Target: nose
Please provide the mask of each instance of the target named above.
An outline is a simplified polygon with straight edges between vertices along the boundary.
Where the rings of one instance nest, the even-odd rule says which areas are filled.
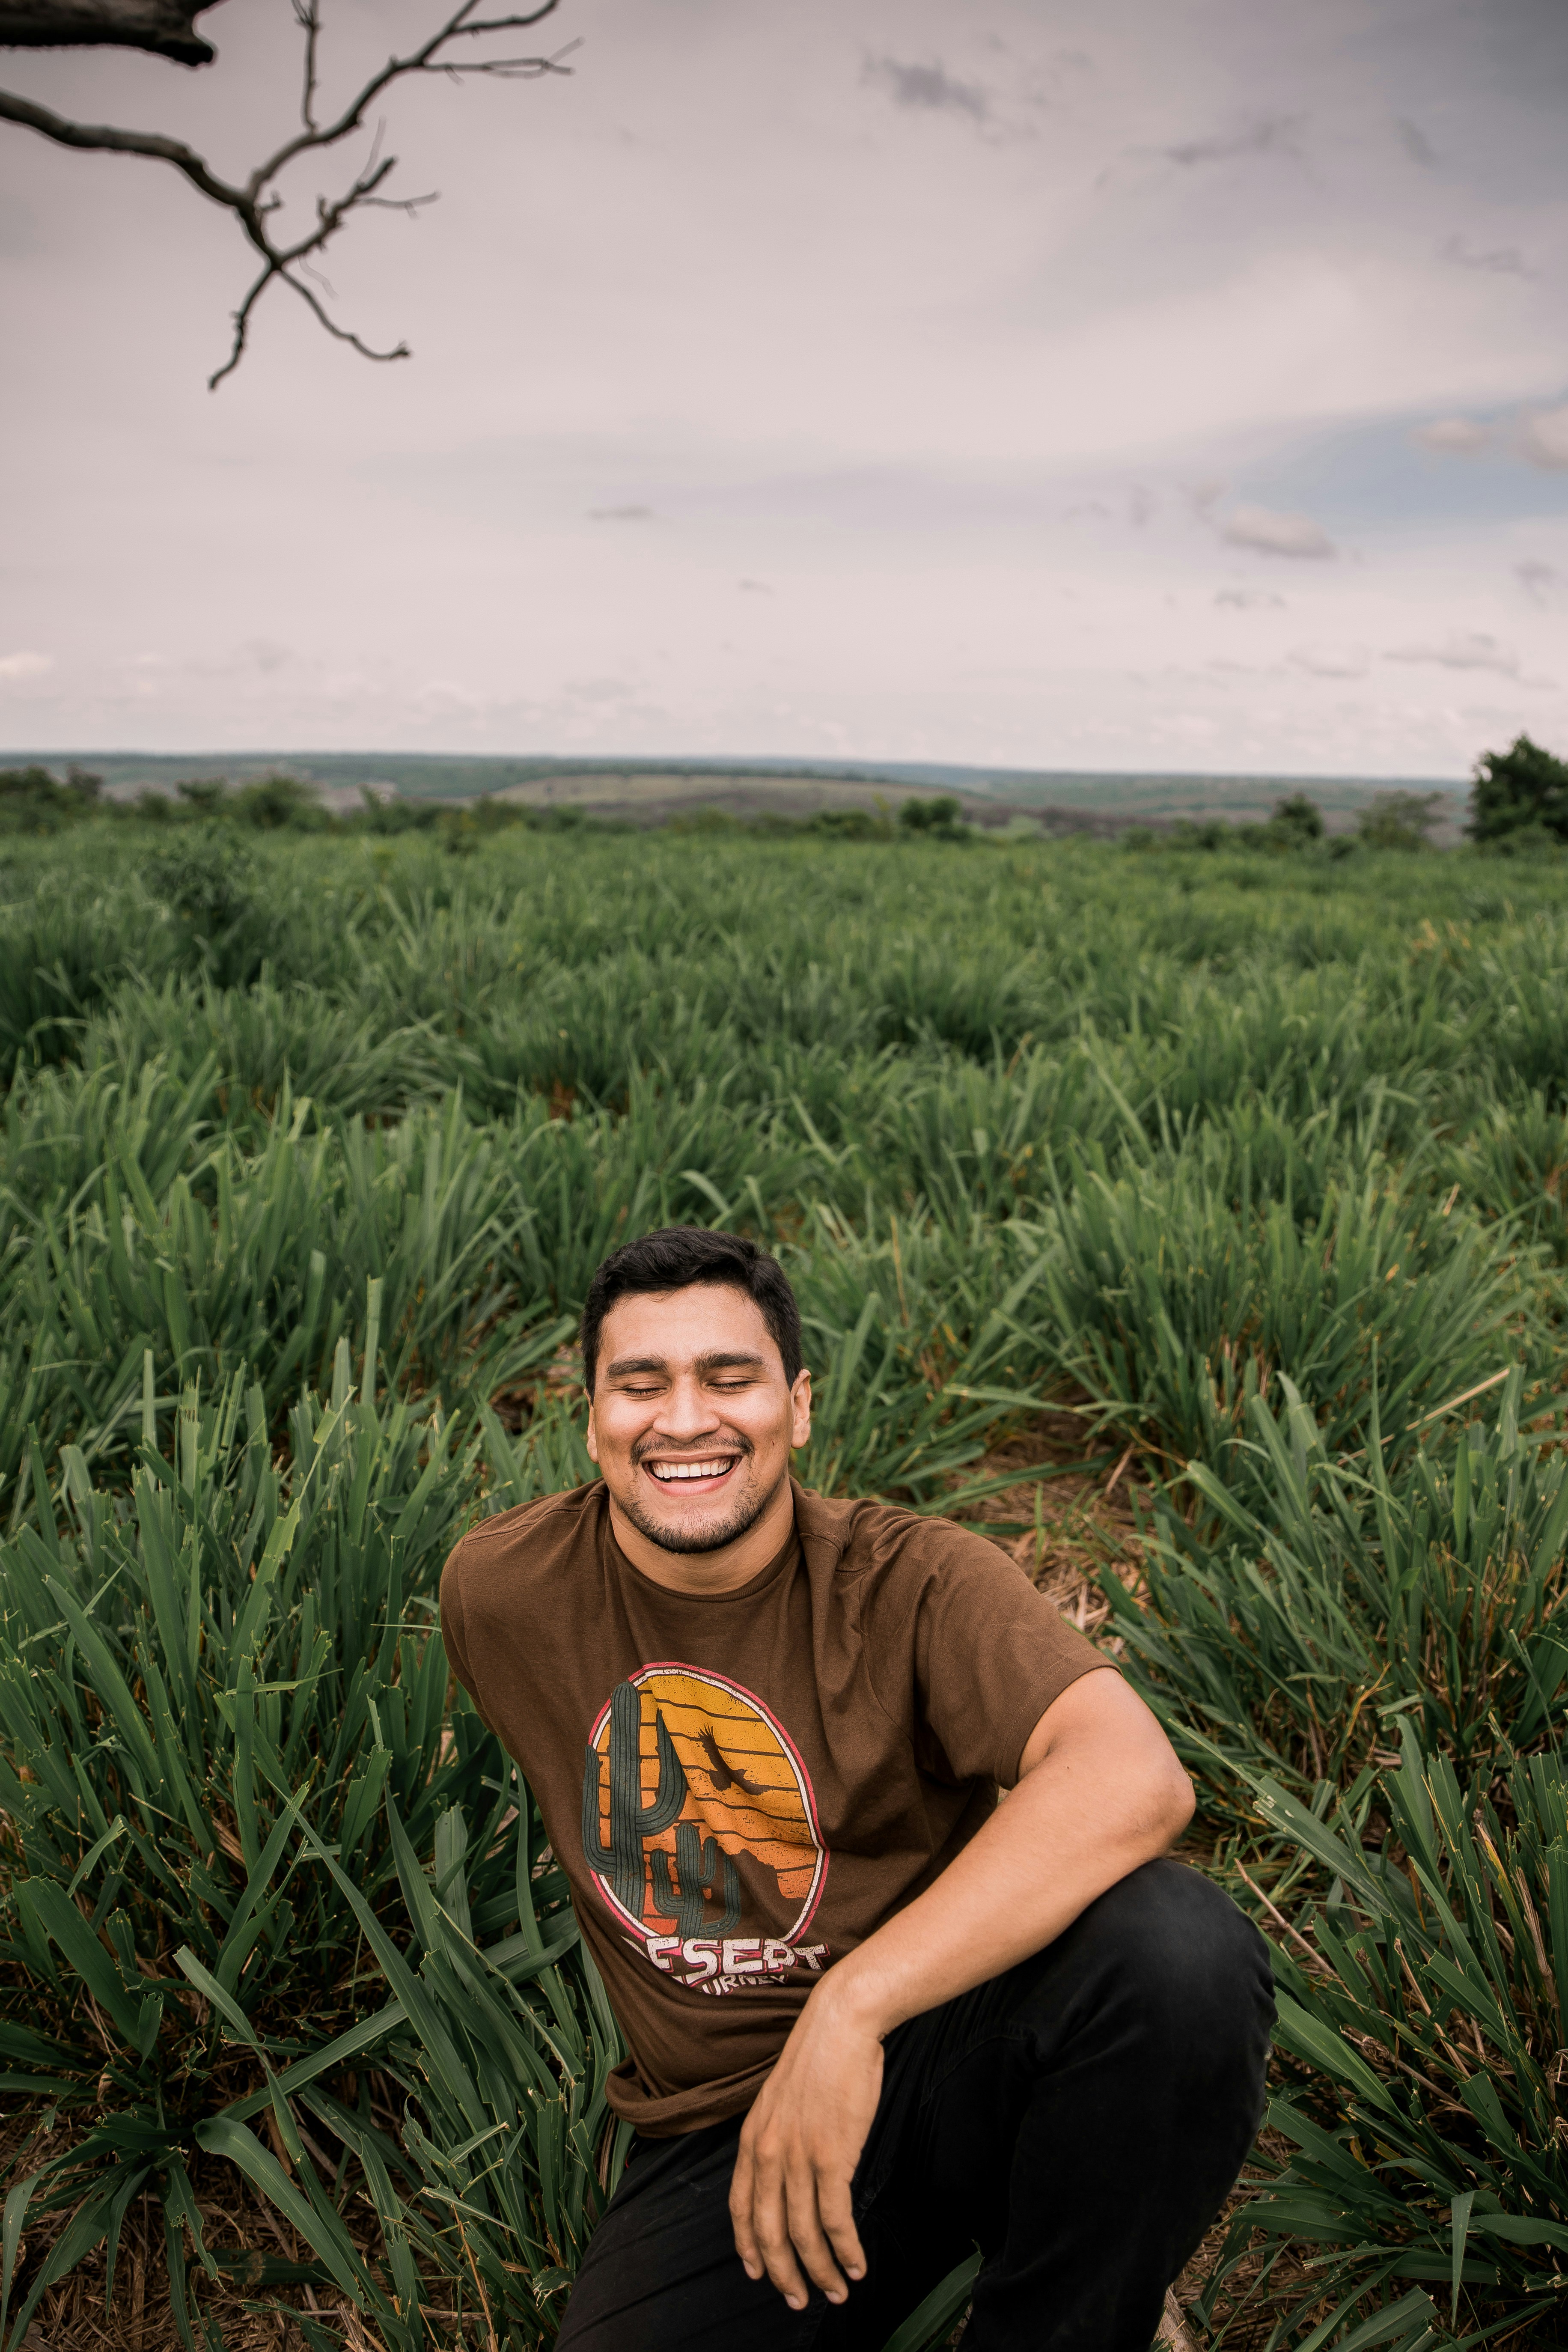
[[[668,1393],[656,1425],[655,1435],[672,1445],[690,1445],[713,1435],[720,1429],[720,1416],[711,1400],[705,1396],[700,1383],[694,1377],[678,1381]]]

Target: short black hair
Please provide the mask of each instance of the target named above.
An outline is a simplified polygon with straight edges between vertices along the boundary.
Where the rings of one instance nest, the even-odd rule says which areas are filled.
[[[779,1350],[786,1381],[792,1387],[803,1363],[801,1322],[798,1307],[788,1279],[776,1259],[742,1236],[702,1227],[685,1225],[658,1229],[618,1248],[598,1266],[589,1286],[581,1322],[584,1381],[591,1397],[594,1390],[601,1328],[609,1309],[623,1295],[664,1293],[698,1284],[735,1287],[754,1300]]]

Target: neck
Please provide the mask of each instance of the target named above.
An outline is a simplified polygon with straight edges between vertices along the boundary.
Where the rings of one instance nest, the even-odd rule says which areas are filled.
[[[750,1581],[784,1547],[794,1519],[794,1493],[786,1473],[759,1517],[734,1542],[700,1553],[673,1552],[658,1544],[630,1524],[611,1495],[609,1507],[612,1530],[624,1555],[649,1580],[674,1592],[692,1597],[711,1597],[731,1591]]]

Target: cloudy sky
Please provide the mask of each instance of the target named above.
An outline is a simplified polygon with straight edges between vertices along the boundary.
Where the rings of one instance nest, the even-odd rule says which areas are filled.
[[[248,261],[237,227],[156,163],[68,154],[0,123],[0,749],[375,749],[891,757],[1026,765],[1449,776],[1521,729],[1568,752],[1568,6],[1561,0],[563,0],[548,42],[576,41],[570,78],[405,88],[385,109],[398,191],[442,195],[417,221],[387,212],[353,225],[327,265],[346,322],[415,356],[375,368],[329,341],[287,293],[268,297],[242,370],[208,394]],[[237,174],[289,131],[298,69],[289,0],[226,0],[205,19],[220,63],[195,74],[135,56],[0,53],[0,81],[77,117],[177,131]],[[341,92],[437,12],[423,0],[325,0],[329,85]],[[308,218],[320,181],[290,177],[291,217]]]

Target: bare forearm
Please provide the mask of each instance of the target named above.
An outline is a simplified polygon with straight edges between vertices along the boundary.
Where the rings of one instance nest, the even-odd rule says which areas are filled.
[[[851,2183],[881,2091],[884,2036],[897,2025],[994,1977],[1053,1940],[1102,1892],[1167,1847],[1192,1814],[1192,1788],[1153,1717],[1117,1675],[1090,1670],[1047,1707],[1023,1750],[1017,1787],[934,1885],[826,1975],[807,2000],[742,2131],[730,2200],[737,2250],[753,2279],[766,2273],[795,2310],[805,2306],[808,2277],[837,2304],[866,2268],[853,2214]]]
[[[1029,1770],[982,1830],[933,1885],[830,1971],[814,1998],[881,2036],[906,2020],[989,1979],[1055,1940],[1092,1901],[1142,1864],[1165,1852],[1192,1814],[1191,1786],[1151,1719],[1149,1741],[1129,1752],[1124,1732],[1066,1739]]]

